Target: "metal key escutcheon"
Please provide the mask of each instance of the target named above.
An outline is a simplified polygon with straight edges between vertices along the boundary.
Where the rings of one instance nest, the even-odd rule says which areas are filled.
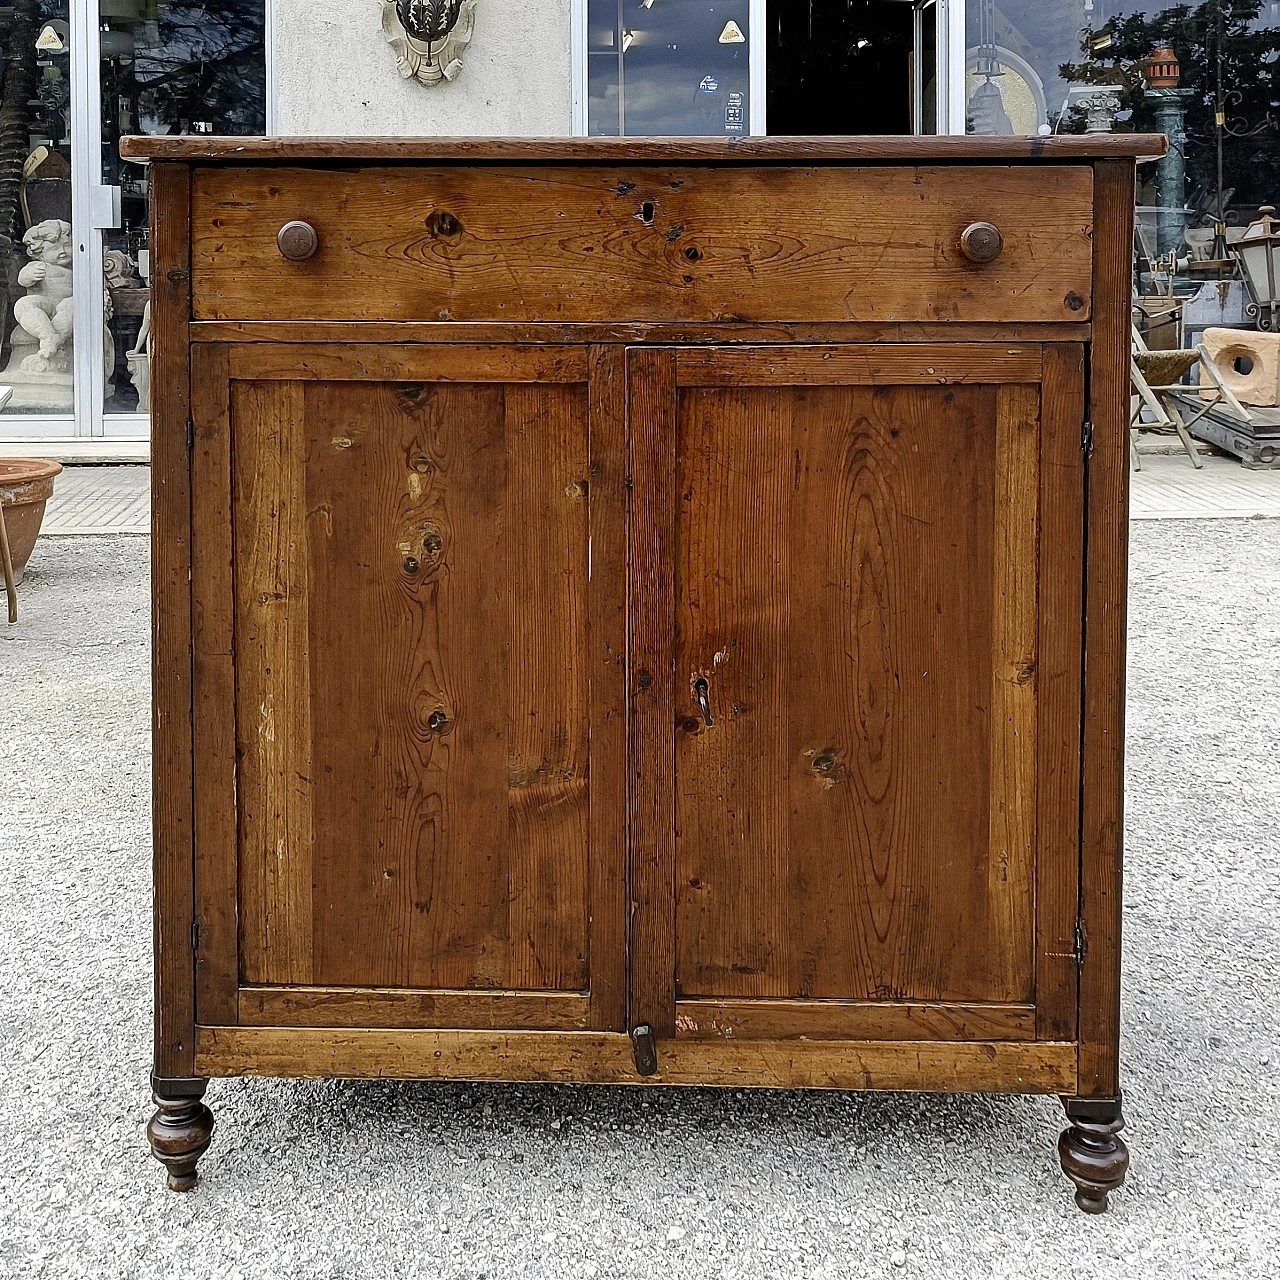
[[[657,1074],[658,1068],[656,1042],[652,1027],[646,1023],[632,1029],[630,1034],[632,1042],[634,1064],[638,1075],[647,1077]]]
[[[713,720],[710,708],[709,693],[709,684],[707,678],[700,678],[695,682],[694,689],[696,698],[705,722],[708,727],[712,726]]]

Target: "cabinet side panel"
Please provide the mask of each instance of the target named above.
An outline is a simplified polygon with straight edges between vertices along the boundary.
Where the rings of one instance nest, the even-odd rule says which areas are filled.
[[[596,1030],[624,1029],[626,1016],[627,935],[626,779],[627,775],[627,515],[628,507],[626,350],[621,346],[600,345],[590,348],[589,371],[590,488],[589,493],[591,591],[588,658],[591,706],[590,819],[590,861],[591,911],[589,953],[591,1025]]]
[[[1130,315],[1135,168],[1131,161],[1099,161],[1095,170],[1095,321],[1090,357],[1090,407],[1094,445],[1086,480],[1087,538],[1081,860],[1082,884],[1081,907],[1087,952],[1080,976],[1080,1030],[1079,1089],[1082,1095],[1113,1096],[1119,1088],[1120,959],[1122,896],[1124,718],[1128,551],[1127,530],[1129,487],[1128,434]]]
[[[675,1034],[675,754],[672,740],[674,724],[674,599],[676,432],[676,356],[672,350],[636,350],[629,354],[630,478],[632,483],[629,535],[629,684],[628,829],[632,902],[630,916],[628,1021],[631,1026],[651,1025],[658,1036],[669,1037]]]
[[[188,167],[184,164],[156,163],[150,169],[153,363],[152,438],[152,614],[153,840],[153,914],[155,962],[154,1069],[159,1076],[182,1077],[194,1074],[195,991],[191,931],[194,916],[191,711],[192,705],[190,483],[186,433],[189,414],[188,326],[190,318],[190,188]]]
[[[312,982],[313,772],[311,756],[310,595],[307,556],[308,510],[305,489],[305,429],[303,387],[299,382],[234,382],[231,398],[234,429],[234,520],[236,555],[237,731],[241,922],[241,973],[245,982]]]
[[[1078,994],[1075,933],[1079,907],[1080,865],[1079,808],[1083,574],[1083,464],[1081,434],[1084,409],[1084,347],[1079,344],[1054,344],[1045,346],[1041,446],[1039,560],[1039,650],[1036,671],[1039,706],[1037,761],[1036,1035],[1043,1040],[1068,1041],[1075,1037]]]
[[[510,955],[505,985],[523,989],[580,990],[587,988],[589,680],[585,642],[589,594],[587,511],[589,498],[588,445],[583,387],[508,386],[504,396],[509,478],[503,519],[507,561],[510,658],[506,704],[511,718],[507,753],[510,862],[508,877]]]
[[[989,850],[987,865],[990,911],[988,935],[992,977],[1009,992],[1031,997],[1034,943],[1037,701],[1037,535],[1039,452],[1041,405],[1040,388],[1029,385],[1000,386],[996,395],[995,485],[992,593]]]
[[[224,344],[194,344],[191,349],[192,415],[193,425],[191,464],[192,488],[193,710],[194,828],[196,913],[199,929],[196,955],[198,1020],[203,1024],[228,1024],[236,1022],[238,977],[237,870],[233,558],[228,349]]]

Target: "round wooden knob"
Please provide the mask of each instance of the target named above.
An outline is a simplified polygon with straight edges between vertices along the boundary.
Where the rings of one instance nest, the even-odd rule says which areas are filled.
[[[1003,238],[999,229],[993,224],[986,222],[976,222],[965,228],[960,237],[961,251],[969,261],[979,264],[989,263],[999,256],[1003,248]]]
[[[319,248],[319,237],[314,227],[303,221],[291,221],[281,228],[277,237],[278,247],[283,257],[291,261],[302,261],[311,257]]]

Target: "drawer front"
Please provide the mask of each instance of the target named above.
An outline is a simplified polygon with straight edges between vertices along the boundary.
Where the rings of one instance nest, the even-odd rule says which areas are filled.
[[[1057,322],[1089,319],[1093,174],[1086,166],[990,166],[937,167],[394,167],[335,170],[214,166],[195,170],[193,190],[193,312],[196,319],[264,320],[830,322]],[[961,249],[962,232],[977,222],[993,223],[1004,240],[998,256],[986,263],[971,262]],[[318,247],[301,261],[285,258],[277,241],[281,227],[296,220],[314,227]]]

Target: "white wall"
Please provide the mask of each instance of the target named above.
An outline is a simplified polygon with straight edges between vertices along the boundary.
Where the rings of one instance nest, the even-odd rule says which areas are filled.
[[[382,30],[380,0],[275,0],[276,100],[275,132],[282,134],[337,135],[392,135],[553,136],[571,133],[572,115],[570,0],[477,0],[474,35],[462,56],[463,70],[455,82],[429,87],[401,78]]]

